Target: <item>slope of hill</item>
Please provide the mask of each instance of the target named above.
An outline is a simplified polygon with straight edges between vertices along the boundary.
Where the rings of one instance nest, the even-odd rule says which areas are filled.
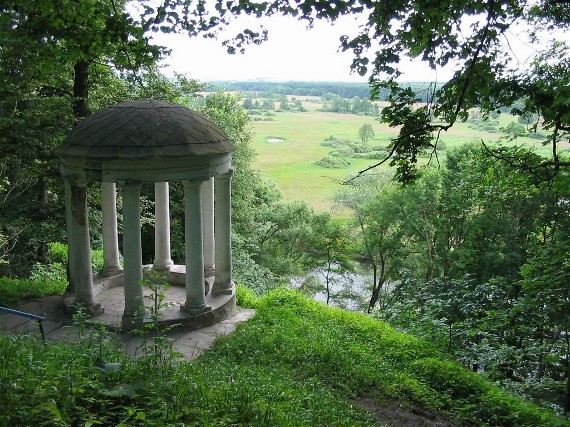
[[[156,340],[150,344],[146,357],[134,358],[124,355],[101,334],[87,335],[76,344],[52,343],[45,347],[29,336],[0,336],[0,406],[0,425],[21,426],[35,425],[204,426],[254,425],[265,426],[308,426],[312,425],[359,426],[569,426],[569,422],[520,398],[514,397],[478,375],[451,361],[428,343],[397,331],[364,315],[325,306],[291,291],[277,290],[259,300],[242,287],[238,296],[242,305],[255,305],[257,312],[254,318],[240,326],[234,334],[218,340],[213,348],[193,363],[176,361],[168,350],[167,343]]]

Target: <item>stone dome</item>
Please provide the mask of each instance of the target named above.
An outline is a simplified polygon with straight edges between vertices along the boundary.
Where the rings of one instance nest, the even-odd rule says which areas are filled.
[[[90,181],[117,182],[129,181],[152,182],[179,180],[205,179],[228,172],[231,165],[231,153],[236,149],[224,133],[213,123],[204,116],[181,105],[148,99],[121,103],[100,111],[81,121],[59,147],[55,151],[61,162],[61,169],[64,177]]]
[[[236,149],[221,130],[204,116],[181,105],[148,99],[120,103],[100,111],[88,117],[78,124],[72,132],[56,150],[56,154],[61,158],[78,158],[103,161],[117,159],[128,160],[145,160],[200,156],[229,153]]]

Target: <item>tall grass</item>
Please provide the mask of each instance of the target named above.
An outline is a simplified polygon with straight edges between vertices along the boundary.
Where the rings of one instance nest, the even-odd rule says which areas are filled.
[[[67,285],[67,281],[55,280],[30,280],[0,277],[0,305],[10,307],[15,307],[21,303],[29,299],[52,295],[61,295],[65,290]]]

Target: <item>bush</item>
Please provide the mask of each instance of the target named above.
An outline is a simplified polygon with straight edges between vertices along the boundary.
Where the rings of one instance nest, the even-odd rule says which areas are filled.
[[[255,308],[259,301],[259,296],[251,289],[246,286],[242,285],[238,285],[236,288],[236,304],[244,308]]]
[[[337,147],[337,149],[330,152],[328,156],[337,157],[352,157],[355,153],[353,149],[349,146],[344,146],[346,147]]]
[[[358,158],[377,159],[382,159],[386,157],[386,153],[384,152],[372,151],[374,152],[362,153],[355,153],[354,158]]]
[[[350,143],[349,146],[355,153],[364,153],[372,151],[370,147],[366,144],[360,143]]]
[[[68,249],[67,244],[59,242],[49,242],[48,245],[48,257],[51,262],[58,262],[62,264],[67,264],[68,258]]]
[[[53,262],[48,264],[36,263],[32,268],[29,278],[31,281],[40,282],[48,281],[51,282],[63,282],[67,281],[67,274],[65,265],[61,263],[57,262]]]
[[[499,131],[499,124],[498,120],[490,119],[474,119],[470,121],[469,127],[476,130],[492,133],[495,133]]]
[[[351,163],[347,159],[340,157],[333,157],[329,155],[327,155],[319,160],[315,163],[318,167],[319,166],[327,168],[342,168],[350,165]]]
[[[376,145],[378,146],[373,146],[371,147],[371,151],[374,151],[383,152],[387,151],[385,146]]]
[[[335,148],[342,144],[341,142],[336,140],[331,140],[327,139],[320,143],[321,146],[335,147]]]

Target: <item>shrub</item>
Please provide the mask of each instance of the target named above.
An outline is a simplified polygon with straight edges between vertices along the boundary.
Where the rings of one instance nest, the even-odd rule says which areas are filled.
[[[377,159],[382,159],[386,157],[386,153],[382,152],[374,151],[373,152],[363,153],[355,153],[354,158],[358,158]]]
[[[370,147],[366,144],[360,143],[350,143],[349,146],[355,153],[364,153],[372,151]]]
[[[59,242],[51,242],[47,244],[48,248],[48,257],[51,262],[58,262],[65,265],[68,260],[68,249],[67,244]]]
[[[384,152],[386,151],[386,147],[384,146],[376,145],[371,147],[371,151],[380,151]]]
[[[329,139],[325,140],[320,144],[321,146],[336,147],[342,144],[340,143],[342,142],[335,140],[327,140]]]
[[[318,167],[319,166],[327,168],[342,168],[350,165],[351,163],[347,159],[340,157],[333,157],[329,155],[327,155],[315,163]]]
[[[259,301],[259,296],[251,289],[246,286],[242,285],[238,285],[236,288],[236,301],[239,306],[246,308],[255,308]]]
[[[328,156],[337,157],[352,157],[355,153],[353,149],[349,146],[344,146],[346,147],[337,147],[337,149],[330,152]]]

